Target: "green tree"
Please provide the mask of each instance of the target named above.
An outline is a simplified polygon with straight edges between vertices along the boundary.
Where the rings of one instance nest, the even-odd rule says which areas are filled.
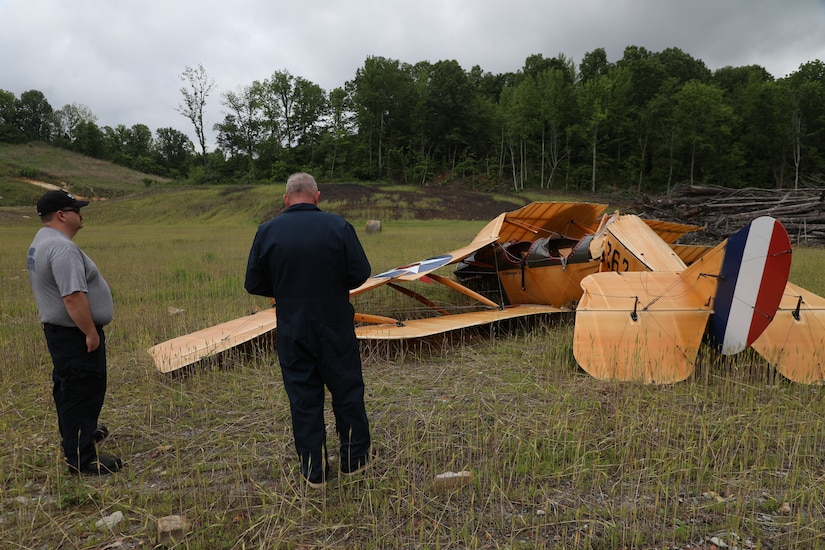
[[[138,159],[151,157],[152,152],[154,147],[152,133],[150,129],[144,124],[135,124],[126,132],[125,136],[124,151],[135,163]]]
[[[53,109],[42,92],[35,90],[30,90],[22,93],[16,105],[16,118],[18,127],[26,140],[50,142],[53,128]]]
[[[55,139],[65,145],[70,146],[75,142],[76,138],[77,127],[82,123],[97,122],[97,118],[87,106],[75,103],[65,105],[54,113],[55,129]]]
[[[698,161],[705,161],[705,173],[712,174],[712,169],[721,167],[728,159],[727,155],[734,112],[724,101],[722,91],[718,87],[693,80],[685,84],[675,97],[675,115],[682,142],[688,151],[690,170],[689,180],[691,185],[695,182],[695,174]]]
[[[788,137],[787,128],[784,123],[785,109],[773,77],[762,67],[753,65],[741,67],[724,67],[714,72],[712,82],[723,90],[725,103],[729,106],[734,114],[731,135],[732,146],[736,152],[735,161],[728,163],[728,170],[732,172],[727,180],[743,182],[760,187],[772,181],[776,187],[782,187],[785,159],[783,152],[787,150]]]
[[[541,124],[541,187],[551,187],[556,171],[568,153],[564,141],[567,126],[572,119],[570,115],[575,109],[575,101],[572,84],[567,80],[565,71],[554,68],[539,74],[536,81],[539,105],[538,117]],[[549,168],[549,173],[545,176],[545,166]]]
[[[711,77],[711,72],[702,61],[694,58],[688,54],[677,48],[668,48],[657,54],[656,56],[666,77],[676,79],[682,86],[693,79],[702,82],[708,82]]]
[[[798,188],[806,171],[819,172],[825,168],[825,99],[825,63],[816,60],[802,65],[785,79],[785,88],[789,102],[790,133],[792,146],[792,161],[794,169],[794,189]]]
[[[158,163],[166,169],[168,174],[174,177],[184,176],[187,174],[190,158],[194,155],[195,151],[194,146],[188,136],[182,132],[170,127],[156,129],[155,147]]]
[[[455,60],[437,62],[429,67],[419,75],[420,85],[420,105],[422,136],[422,149],[426,160],[433,153],[437,162],[444,162],[449,169],[454,168],[469,140],[468,131],[471,125],[469,108],[472,103],[472,89],[464,71]]]
[[[617,116],[622,99],[626,96],[629,82],[629,73],[623,69],[616,69],[604,74],[600,74],[582,82],[577,91],[578,108],[580,115],[578,127],[578,134],[584,142],[590,155],[591,192],[596,192],[597,170],[599,155],[602,148],[603,137],[602,133],[612,116]]]
[[[519,191],[524,189],[530,173],[530,152],[531,138],[541,134],[542,123],[534,114],[540,111],[541,102],[537,85],[532,77],[523,78],[515,87],[507,87],[503,90],[500,102],[504,119],[505,135],[505,142],[509,152],[512,182],[514,190]]]
[[[125,166],[131,166],[134,159],[127,153],[127,143],[129,139],[129,129],[123,124],[118,124],[113,128],[105,125],[102,129],[105,153],[105,158],[110,161]]]
[[[606,76],[612,68],[612,65],[608,62],[605,49],[603,48],[598,48],[590,52],[585,53],[579,66],[579,80],[584,83],[601,76]]]
[[[215,87],[215,81],[207,75],[206,71],[200,63],[196,68],[187,66],[179,78],[187,85],[180,88],[180,92],[183,97],[183,101],[176,110],[192,122],[200,146],[203,163],[205,167],[207,161],[206,156],[207,150],[204,123],[204,111],[207,99]]]
[[[326,160],[330,178],[335,178],[341,151],[349,148],[351,136],[354,132],[354,123],[350,96],[344,88],[338,87],[331,91],[328,98],[329,112],[329,131],[327,135],[333,144]]]
[[[218,132],[217,143],[227,153],[231,156],[242,155],[246,162],[246,170],[250,178],[255,179],[255,166],[256,150],[265,135],[265,124],[261,102],[262,85],[256,81],[251,86],[240,87],[235,91],[230,91],[223,94],[222,103],[228,110],[223,121],[216,124],[213,129]]]
[[[0,89],[0,142],[11,143],[17,143],[23,140],[23,136],[17,121],[17,99],[14,93],[6,90]]]
[[[637,191],[641,191],[645,177],[652,165],[651,144],[658,119],[661,115],[652,104],[654,99],[658,96],[666,78],[663,68],[656,55],[642,47],[627,46],[622,57],[617,63],[615,67],[629,71],[629,86],[627,107],[628,147],[629,151],[624,162],[628,174],[635,176]]]
[[[357,70],[354,80],[349,84],[355,109],[359,137],[365,142],[369,166],[368,177],[383,178],[386,170],[385,161],[387,151],[406,144],[409,138],[412,121],[412,115],[417,99],[412,74],[412,68],[397,61],[380,57],[368,57],[363,66]]]
[[[295,96],[293,125],[293,132],[297,143],[310,147],[316,145],[319,141],[322,124],[329,111],[326,93],[320,86],[302,77],[296,77],[293,91]]]
[[[106,151],[106,147],[104,134],[95,122],[90,120],[82,120],[75,125],[73,132],[73,141],[71,145],[71,149],[82,154],[97,158],[104,158]]]

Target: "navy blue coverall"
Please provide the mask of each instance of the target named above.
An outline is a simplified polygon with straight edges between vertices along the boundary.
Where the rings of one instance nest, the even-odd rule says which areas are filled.
[[[354,471],[369,459],[370,433],[364,402],[364,385],[359,347],[354,330],[354,310],[349,300],[349,290],[358,287],[369,277],[371,268],[353,227],[342,217],[322,211],[313,204],[303,203],[290,206],[279,215],[259,227],[250,250],[244,288],[251,294],[275,298],[277,350],[285,387],[290,403],[296,451],[300,457],[303,475],[312,482],[322,482],[328,474],[324,417],[324,385],[330,390],[337,431],[340,441],[340,469],[344,472]]]

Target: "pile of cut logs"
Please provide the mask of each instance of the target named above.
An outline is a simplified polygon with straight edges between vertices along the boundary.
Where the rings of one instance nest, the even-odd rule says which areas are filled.
[[[641,217],[704,226],[705,230],[685,237],[680,242],[686,243],[690,242],[706,244],[718,243],[760,216],[770,216],[780,221],[786,229],[793,244],[813,246],[825,246],[825,187],[792,190],[784,189],[760,189],[756,188],[734,189],[711,186],[694,186],[678,187],[669,194],[655,197],[646,196],[636,203],[636,209]]]

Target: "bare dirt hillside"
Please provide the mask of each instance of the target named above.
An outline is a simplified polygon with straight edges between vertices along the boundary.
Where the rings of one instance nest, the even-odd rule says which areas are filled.
[[[390,193],[380,187],[356,184],[342,183],[321,186],[321,200],[345,204],[336,208],[336,213],[347,217],[347,211],[363,211],[365,205],[374,204],[377,198],[391,195],[393,203],[404,205],[403,210],[399,207],[397,217],[402,216],[423,219],[489,220],[504,212],[514,210],[530,202],[531,200],[514,195],[507,201],[497,199],[491,194],[473,191],[461,186],[428,186],[419,190],[406,191],[393,189]]]

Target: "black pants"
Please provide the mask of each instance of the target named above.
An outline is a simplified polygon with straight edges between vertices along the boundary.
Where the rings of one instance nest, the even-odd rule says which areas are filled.
[[[303,474],[311,481],[318,482],[327,476],[326,445],[326,435],[324,417],[324,385],[330,390],[337,432],[340,442],[339,452],[341,469],[349,471],[366,458],[371,444],[369,425],[364,403],[364,386],[359,346],[354,334],[352,324],[337,329],[330,327],[298,339],[277,332],[277,348],[286,392],[289,397],[296,450],[301,460]]]
[[[80,468],[97,458],[96,449],[93,436],[103,404],[107,386],[107,370],[105,346],[105,337],[102,327],[97,327],[100,338],[100,346],[92,353],[87,353],[86,338],[81,329],[44,324],[44,332],[53,363],[53,396],[57,412],[59,429],[65,458],[70,467]]]

